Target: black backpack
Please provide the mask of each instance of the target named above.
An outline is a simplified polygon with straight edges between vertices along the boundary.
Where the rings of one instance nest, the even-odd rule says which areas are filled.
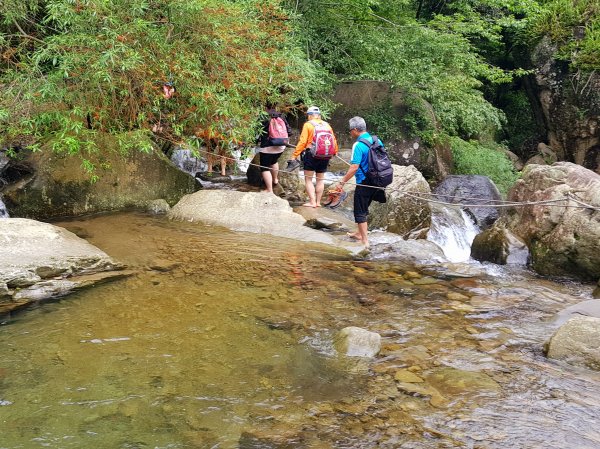
[[[385,187],[392,183],[393,179],[393,167],[386,151],[382,143],[377,136],[372,135],[373,143],[372,143],[365,139],[359,139],[359,142],[361,142],[369,147],[368,160],[368,170],[365,174],[367,182],[364,184],[379,187]]]

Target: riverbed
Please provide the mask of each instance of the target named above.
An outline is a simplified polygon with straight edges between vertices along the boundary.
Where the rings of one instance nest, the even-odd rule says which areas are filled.
[[[136,272],[129,278],[89,289],[3,320],[0,331],[0,448],[305,448],[600,448],[600,374],[545,359],[542,346],[557,326],[551,319],[558,310],[589,298],[590,286],[545,280],[527,271],[490,266],[414,267],[400,262],[354,258],[334,248],[180,222],[138,213],[119,213],[55,223],[83,237]],[[336,332],[347,326],[357,326],[381,334],[383,348],[374,360],[339,356],[332,345]]]

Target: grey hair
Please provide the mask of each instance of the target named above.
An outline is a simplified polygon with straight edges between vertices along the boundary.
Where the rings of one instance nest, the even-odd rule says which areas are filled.
[[[366,131],[367,129],[366,123],[363,117],[355,116],[349,120],[349,129],[356,129],[359,131]]]

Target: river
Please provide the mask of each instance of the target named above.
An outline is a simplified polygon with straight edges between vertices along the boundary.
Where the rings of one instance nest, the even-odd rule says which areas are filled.
[[[71,230],[135,270],[136,274],[6,318],[0,327],[0,448],[408,448],[600,448],[600,374],[545,359],[542,346],[556,327],[551,318],[557,311],[589,297],[589,287],[542,279],[525,270],[485,266],[456,270],[445,267],[418,268],[394,261],[353,259],[331,248],[259,235],[240,233],[136,213],[121,213],[55,223]],[[334,333],[347,326],[357,326],[382,334],[381,354],[372,360],[340,357],[333,348]]]

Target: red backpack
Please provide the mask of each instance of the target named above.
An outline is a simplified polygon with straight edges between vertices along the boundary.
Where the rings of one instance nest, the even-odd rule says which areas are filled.
[[[314,132],[313,141],[310,150],[312,156],[317,159],[331,159],[336,154],[335,143],[335,139],[333,131],[328,123],[323,121],[319,122],[310,120],[310,122],[314,127]]]
[[[289,142],[289,138],[286,125],[283,119],[279,116],[272,116],[269,123],[268,134],[270,143],[272,146],[276,146],[287,145]]]

